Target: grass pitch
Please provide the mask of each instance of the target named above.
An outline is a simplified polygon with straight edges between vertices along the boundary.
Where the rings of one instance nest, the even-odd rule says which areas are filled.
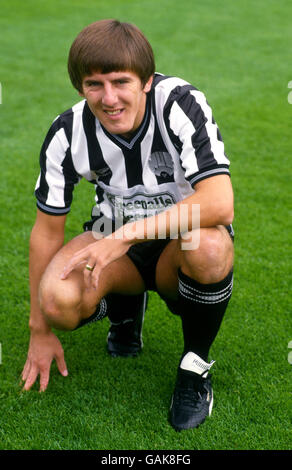
[[[33,1],[1,0],[0,30],[2,103],[0,107],[1,200],[0,325],[0,398],[1,402],[0,449],[10,450],[37,449],[51,450],[102,449],[158,450],[249,449],[291,449],[291,361],[289,343],[292,339],[291,316],[291,132],[292,107],[288,100],[288,83],[292,80],[291,63],[291,26],[292,4],[287,0],[227,1],[121,0],[112,1],[72,0]],[[20,392],[19,379],[26,357],[29,338],[28,241],[35,214],[34,186],[38,173],[38,155],[45,133],[55,116],[79,100],[67,77],[66,62],[69,47],[76,34],[86,25],[98,19],[110,17],[136,23],[147,35],[155,51],[158,71],[183,77],[206,93],[223,136],[231,164],[231,172],[235,195],[235,288],[226,316],[211,351],[211,358],[216,360],[213,370],[214,405],[212,416],[198,429],[177,433],[168,425],[167,416],[182,344],[182,338],[179,318],[172,316],[156,293],[151,293],[144,329],[144,350],[139,358],[126,360],[109,358],[105,349],[108,319],[72,333],[58,335],[62,342],[69,371],[68,378],[61,377],[53,364],[48,391],[39,395],[37,384],[29,393]],[[72,211],[68,218],[66,238],[70,239],[80,232],[83,221],[89,217],[93,196],[91,186],[82,182],[76,190]]]

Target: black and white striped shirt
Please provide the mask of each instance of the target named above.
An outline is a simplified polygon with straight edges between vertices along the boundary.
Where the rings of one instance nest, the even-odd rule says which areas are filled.
[[[63,215],[70,211],[74,187],[83,177],[95,185],[95,199],[99,213],[113,219],[116,210],[123,212],[124,221],[158,212],[192,194],[194,185],[201,180],[219,174],[229,174],[229,161],[224,152],[224,145],[218,128],[204,94],[182,79],[155,74],[152,88],[147,97],[147,105],[143,122],[129,141],[120,136],[108,133],[98,120],[91,112],[85,99],[81,101],[55,119],[46,137],[41,150],[40,159],[41,170],[35,189],[38,209],[52,215]]]

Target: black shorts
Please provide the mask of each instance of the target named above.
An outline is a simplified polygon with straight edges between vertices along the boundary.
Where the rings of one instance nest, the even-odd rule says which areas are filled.
[[[131,259],[144,281],[146,290],[156,290],[155,277],[156,266],[159,258],[163,250],[169,242],[169,238],[166,239],[146,241],[130,247],[126,255]],[[102,234],[106,236],[114,231],[114,222],[107,219],[106,227],[102,225],[99,228]],[[98,218],[92,217],[92,219],[84,223],[83,227],[84,231],[92,231],[94,224]]]
[[[128,256],[132,261],[138,270],[141,275],[143,279],[147,290],[152,290],[156,291],[156,285],[155,281],[156,267],[157,263],[162,252],[166,246],[171,240],[168,238],[166,239],[153,240],[140,243],[136,245],[131,246],[127,253]]]
[[[166,239],[146,241],[136,245],[134,245],[128,250],[127,254],[131,260],[132,260],[142,277],[146,286],[146,290],[152,290],[157,291],[155,279],[156,277],[156,266],[160,256],[162,252],[167,245],[171,241],[167,237]],[[226,226],[226,227],[226,228],[233,242],[234,240],[234,233],[232,225]]]
[[[165,239],[153,240],[140,243],[129,248],[127,255],[132,261],[142,277],[145,284],[145,289],[157,291],[155,279],[156,269],[157,263],[162,252],[170,241],[170,237]],[[85,231],[92,231],[95,220],[94,218],[86,223],[83,226]],[[231,225],[225,227],[226,228],[232,240],[234,240],[234,233]]]

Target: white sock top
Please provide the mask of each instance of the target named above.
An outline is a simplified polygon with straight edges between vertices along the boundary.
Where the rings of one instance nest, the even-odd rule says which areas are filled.
[[[209,364],[202,359],[196,354],[192,352],[188,352],[183,358],[180,365],[180,368],[197,373],[203,377],[207,377],[209,371],[215,361],[211,361]]]

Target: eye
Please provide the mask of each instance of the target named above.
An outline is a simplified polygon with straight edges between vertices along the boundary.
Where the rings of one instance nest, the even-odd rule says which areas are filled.
[[[96,87],[101,86],[101,83],[96,81],[94,81],[90,83],[91,88],[92,87]]]
[[[119,79],[115,82],[119,85],[123,85],[128,83],[129,81],[129,80],[125,78],[120,78],[122,79]]]
[[[101,83],[97,81],[86,81],[85,84],[86,87],[89,88],[96,88],[102,85],[101,84]]]

